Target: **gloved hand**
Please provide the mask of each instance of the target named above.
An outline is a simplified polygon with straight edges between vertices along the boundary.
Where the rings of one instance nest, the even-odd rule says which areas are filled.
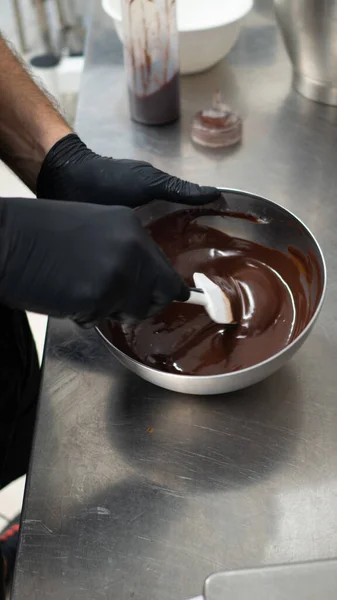
[[[109,205],[123,205],[133,208],[157,199],[192,205],[201,205],[216,200],[221,194],[216,188],[199,186],[179,179],[169,175],[157,169],[145,162],[130,160],[119,160],[102,157],[89,150],[76,134],[69,134],[57,142],[51,149],[46,156],[37,180],[37,197],[44,198],[75,201]]]
[[[118,320],[143,319],[158,311],[175,299],[186,300],[189,296],[189,289],[142,227],[133,211],[124,207],[108,207],[82,203],[45,201],[33,199],[13,198],[0,198],[0,303],[14,308],[30,310],[58,317],[69,317],[81,324],[92,324],[101,318],[110,316]]]

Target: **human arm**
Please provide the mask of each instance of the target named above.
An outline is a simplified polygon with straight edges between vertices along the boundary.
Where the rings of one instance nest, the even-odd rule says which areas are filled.
[[[220,194],[215,188],[203,187],[181,180],[156,169],[149,164],[141,161],[125,160],[117,160],[100,156],[88,149],[79,137],[75,135],[58,110],[54,101],[36,85],[22,62],[12,51],[0,35],[0,158],[41,198],[70,200],[114,205],[119,204],[134,207],[157,198],[177,202],[195,204],[204,204],[217,198]]]
[[[65,121],[50,98],[37,86],[18,57],[14,54],[0,34],[0,157],[27,185],[35,193],[37,177],[46,154],[59,139],[71,132],[71,128]]]

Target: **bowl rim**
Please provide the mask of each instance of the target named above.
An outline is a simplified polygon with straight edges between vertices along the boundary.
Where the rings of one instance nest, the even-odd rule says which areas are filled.
[[[201,24],[196,28],[185,26],[181,29],[178,25],[178,33],[189,33],[205,31],[221,28],[227,25],[230,25],[239,21],[252,10],[254,4],[254,0],[241,0],[241,5],[238,9],[236,14],[229,19],[219,22],[211,24]],[[114,20],[121,24],[122,21],[122,14],[120,13],[111,6],[109,0],[102,0],[102,6],[104,11]]]
[[[187,375],[164,372],[144,364],[136,360],[123,352],[109,341],[97,325],[95,328],[99,335],[109,347],[113,348],[116,353],[122,355],[127,362],[131,362],[135,367],[137,373],[140,367],[147,372],[168,375],[176,381],[189,381],[198,382],[223,379],[232,377],[245,375],[263,366],[268,365],[291,350],[295,345],[299,345],[300,341],[305,338],[315,322],[321,310],[325,297],[327,286],[327,272],[326,263],[323,252],[316,238],[308,227],[304,224],[302,220],[291,211],[277,203],[268,199],[263,196],[235,188],[229,188],[217,187],[224,194],[229,193],[238,194],[252,198],[256,198],[264,201],[268,204],[282,209],[297,221],[314,241],[316,245],[322,264],[322,273],[323,285],[321,297],[315,311],[307,325],[303,330],[292,342],[277,353],[266,359],[249,367],[232,372],[214,375]]]

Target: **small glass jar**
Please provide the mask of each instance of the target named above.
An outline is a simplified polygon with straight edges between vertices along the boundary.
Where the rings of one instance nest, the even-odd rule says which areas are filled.
[[[242,122],[241,118],[222,102],[220,93],[218,91],[213,98],[213,104],[208,110],[201,110],[196,113],[192,122],[191,135],[192,141],[196,144],[210,148],[222,148],[231,146],[241,142],[242,136]]]
[[[179,59],[178,36],[176,20],[176,0],[122,0],[124,36],[124,59],[127,77],[131,117],[135,121],[148,125],[160,125],[174,121],[179,117],[180,111],[179,80]]]

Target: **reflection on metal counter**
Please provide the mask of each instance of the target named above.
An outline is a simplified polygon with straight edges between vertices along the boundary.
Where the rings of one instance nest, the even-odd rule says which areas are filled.
[[[123,49],[98,4],[87,47],[86,68],[83,75],[76,128],[89,146],[100,153],[118,158],[136,158],[154,162],[156,166],[189,180],[247,190],[273,200],[298,215],[312,230],[325,252],[330,279],[323,311],[309,339],[290,364],[263,382],[225,397],[197,397],[160,390],[126,371],[109,354],[95,332],[83,331],[68,322],[50,321],[38,420],[24,509],[22,534],[13,595],[13,600],[94,600],[177,600],[200,596],[205,579],[214,572],[337,556],[337,399],[337,229],[336,110],[305,99],[291,89],[291,67],[275,24],[271,0],[255,0],[256,9],[248,16],[237,44],[227,59],[210,71],[182,79],[182,120],[166,128],[145,128],[130,121],[123,72]],[[244,117],[244,144],[225,151],[208,152],[192,145],[189,128],[194,114],[209,102],[209,95],[218,87],[226,92],[224,100]]]

